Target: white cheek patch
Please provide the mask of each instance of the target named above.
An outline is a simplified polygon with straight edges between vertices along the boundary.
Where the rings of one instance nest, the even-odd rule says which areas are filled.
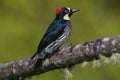
[[[67,8],[69,11],[69,13],[64,16],[63,19],[66,20],[70,20],[69,14],[70,12],[70,8],[68,6]]]
[[[62,18],[65,20],[70,20],[70,18],[68,14],[67,14]]]

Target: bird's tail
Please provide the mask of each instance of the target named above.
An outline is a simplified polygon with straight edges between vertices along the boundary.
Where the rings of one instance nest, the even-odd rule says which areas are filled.
[[[43,59],[42,58],[38,58],[34,66],[34,69],[38,69],[41,65],[42,66]]]
[[[32,59],[39,53],[35,53],[31,58]]]
[[[46,52],[40,52],[42,53],[37,53],[35,56],[38,54],[38,58],[34,66],[34,69],[37,69],[42,66],[42,63],[45,58],[46,58],[47,54]],[[33,57],[34,57],[34,56],[33,55]]]

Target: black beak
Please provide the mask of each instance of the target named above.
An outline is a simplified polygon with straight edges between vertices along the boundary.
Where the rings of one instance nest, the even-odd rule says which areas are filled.
[[[80,11],[79,9],[71,9],[70,12],[69,16],[70,16],[74,13]]]
[[[71,11],[72,13],[80,11],[79,9],[72,9]]]

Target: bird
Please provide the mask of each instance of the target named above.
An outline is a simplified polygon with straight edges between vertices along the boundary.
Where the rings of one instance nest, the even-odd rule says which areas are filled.
[[[36,52],[31,58],[32,60],[37,54],[38,56],[38,58],[34,66],[35,69],[42,65],[42,63],[48,56],[53,55],[53,53],[57,51],[58,49],[59,51],[60,46],[69,38],[71,31],[71,23],[70,18],[72,14],[79,11],[79,9],[70,9],[72,8],[61,6],[63,7],[58,7],[56,10],[56,16],[55,18],[46,31],[41,40],[38,46],[38,48]]]

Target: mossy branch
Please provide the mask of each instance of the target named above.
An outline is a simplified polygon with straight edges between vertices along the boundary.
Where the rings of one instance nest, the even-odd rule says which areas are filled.
[[[111,55],[115,53],[119,53],[120,51],[120,35],[118,36],[106,38],[103,38],[94,40],[81,44],[78,45],[65,48],[62,49],[49,58],[48,58],[43,62],[42,67],[38,70],[34,70],[33,68],[38,56],[37,56],[33,59],[32,60],[29,58],[24,59],[16,61],[11,62],[0,66],[0,80],[22,80],[22,79],[36,75],[39,75],[46,72],[61,68],[69,67],[74,65],[79,64],[85,61],[92,61],[96,59],[97,59],[101,58],[98,56],[102,55],[106,57],[110,57]]]

